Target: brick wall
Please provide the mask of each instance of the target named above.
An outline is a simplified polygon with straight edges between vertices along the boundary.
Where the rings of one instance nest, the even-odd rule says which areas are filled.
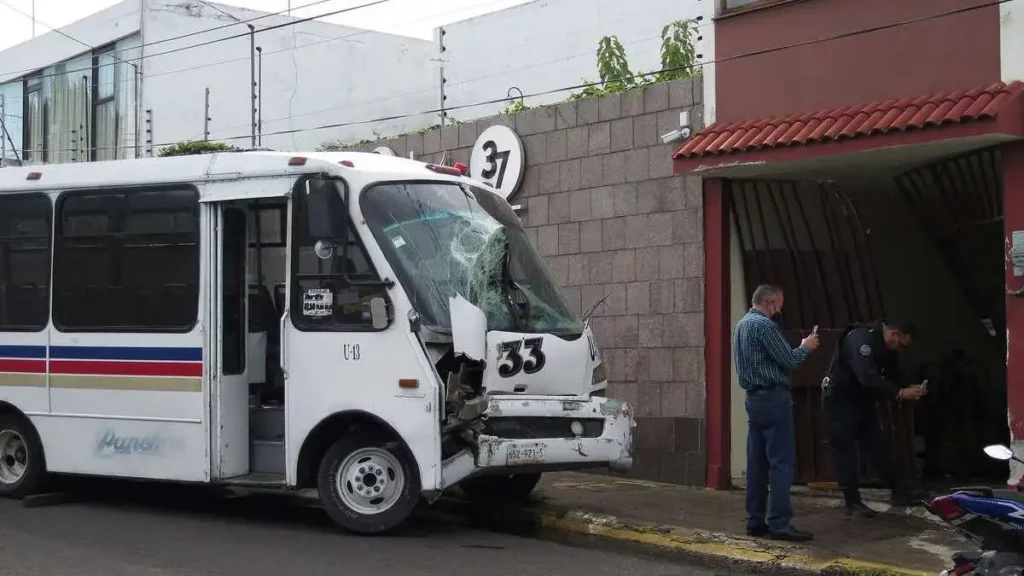
[[[509,200],[524,207],[520,214],[536,246],[546,258],[570,305],[579,313],[607,295],[606,303],[595,313],[592,325],[611,372],[609,395],[630,402],[637,410],[637,455],[632,476],[691,485],[705,484],[704,430],[705,402],[702,194],[699,178],[672,176],[672,155],[678,144],[662,144],[659,136],[678,128],[679,112],[691,108],[692,129],[700,129],[700,79],[652,85],[642,90],[528,110],[513,116],[501,116],[466,122],[440,130],[385,140],[357,148],[367,150],[386,144],[402,157],[414,151],[419,160],[437,162],[445,150],[450,160],[468,163],[471,148],[481,130],[499,123],[513,128],[524,141],[527,165],[519,192]]]

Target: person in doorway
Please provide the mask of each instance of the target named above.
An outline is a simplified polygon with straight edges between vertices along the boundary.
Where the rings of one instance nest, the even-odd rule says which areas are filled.
[[[880,431],[881,426],[876,409],[878,401],[916,401],[926,394],[926,383],[908,386],[900,373],[897,354],[912,343],[915,328],[910,323],[877,322],[869,324],[854,324],[847,327],[841,336],[822,384],[822,403],[837,476],[844,495],[846,515],[871,518],[876,513],[862,502],[860,497],[856,445],[869,457],[875,470],[892,490],[892,505],[905,506],[926,495],[910,491],[897,472],[896,462]]]
[[[752,296],[752,307],[736,325],[733,338],[734,358],[740,387],[746,392],[745,404],[748,416],[746,509],[747,534],[753,536],[768,536],[776,540],[809,541],[813,536],[794,527],[791,522],[793,516],[790,491],[795,472],[795,435],[792,402],[789,390],[789,375],[818,345],[818,335],[814,333],[804,339],[796,349],[791,349],[774,319],[780,315],[783,304],[783,290],[778,286],[762,285],[757,287]],[[766,523],[766,503],[769,509]]]

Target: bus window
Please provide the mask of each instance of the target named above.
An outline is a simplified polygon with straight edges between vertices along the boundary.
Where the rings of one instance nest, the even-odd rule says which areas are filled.
[[[44,194],[20,194],[0,197],[0,331],[42,331],[48,323],[51,255],[52,201]]]
[[[58,200],[54,266],[54,323],[62,331],[186,332],[194,326],[198,314],[199,248],[199,215],[198,192],[189,186],[136,190],[110,190],[67,193]]]
[[[350,219],[348,227],[339,225],[348,218],[347,209],[341,201],[342,183],[330,180],[312,179],[308,193],[323,210],[311,210],[304,185],[298,186],[302,192],[294,195],[293,217],[294,231],[292,258],[293,281],[291,310],[293,324],[301,331],[369,331],[374,329],[370,309],[370,301],[377,296],[387,299],[385,287],[377,285],[353,285],[344,277],[358,281],[378,281],[379,277],[372,265],[362,243],[354,231]],[[329,230],[348,230],[347,239],[349,246],[347,258],[342,253],[341,239],[323,237]],[[334,194],[339,200],[327,202],[322,201],[322,194]]]

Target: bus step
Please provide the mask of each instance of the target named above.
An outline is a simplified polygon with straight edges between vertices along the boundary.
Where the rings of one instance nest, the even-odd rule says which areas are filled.
[[[286,485],[286,478],[284,474],[264,473],[252,473],[247,475],[220,480],[221,483],[236,486],[257,488],[264,487],[277,487]]]
[[[283,441],[257,440],[253,440],[250,444],[250,470],[255,473],[260,473],[285,474],[285,446]]]
[[[284,412],[283,408],[250,408],[250,437],[254,440],[283,440],[285,434],[284,419]]]

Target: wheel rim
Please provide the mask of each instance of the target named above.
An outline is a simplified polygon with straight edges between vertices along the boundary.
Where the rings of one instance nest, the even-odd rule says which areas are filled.
[[[7,485],[15,484],[21,480],[27,470],[28,460],[28,453],[26,444],[23,439],[18,433],[11,430],[0,431],[0,483]]]
[[[401,464],[395,455],[383,448],[367,447],[355,451],[346,458],[339,467],[335,479],[336,489],[341,499],[346,506],[360,514],[371,515],[383,512],[391,508],[398,500],[405,488],[406,479]]]

